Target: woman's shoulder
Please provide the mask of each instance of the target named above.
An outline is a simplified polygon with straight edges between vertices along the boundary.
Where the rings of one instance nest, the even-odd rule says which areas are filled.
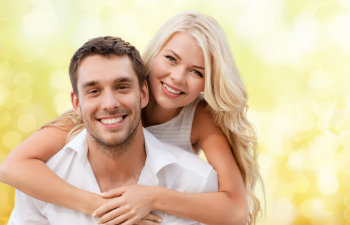
[[[195,115],[194,114],[195,119],[204,119],[201,117],[207,117],[208,119],[208,116],[212,118],[212,116],[213,112],[211,107],[209,105],[204,99],[205,98],[199,98],[196,106]]]
[[[192,127],[191,140],[192,143],[196,143],[201,139],[203,131],[208,128],[215,126],[215,121],[213,115],[213,111],[206,101],[202,99],[198,102],[194,116]]]

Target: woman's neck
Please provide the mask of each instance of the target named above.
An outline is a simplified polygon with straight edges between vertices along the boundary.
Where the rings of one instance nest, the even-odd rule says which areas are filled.
[[[182,108],[175,108],[167,109],[169,108],[164,108],[158,105],[155,100],[151,95],[147,106],[143,109],[142,114],[142,122],[144,127],[146,127],[159,124],[164,123],[170,120],[176,116],[180,113]]]

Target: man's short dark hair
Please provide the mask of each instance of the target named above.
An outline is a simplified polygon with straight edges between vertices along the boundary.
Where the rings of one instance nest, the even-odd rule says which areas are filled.
[[[70,78],[72,87],[75,94],[79,93],[78,92],[77,87],[77,71],[81,61],[88,56],[96,55],[100,55],[105,57],[118,56],[122,56],[127,55],[132,63],[133,68],[136,73],[138,77],[138,81],[140,86],[140,88],[146,79],[146,75],[144,66],[140,55],[137,49],[129,43],[117,37],[106,36],[92,39],[88,41],[81,47],[75,52],[70,62],[69,71]]]

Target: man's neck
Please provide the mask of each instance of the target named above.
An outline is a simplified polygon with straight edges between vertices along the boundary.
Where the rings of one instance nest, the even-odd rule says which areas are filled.
[[[88,157],[90,164],[102,193],[113,188],[119,187],[124,185],[135,184],[137,183],[146,159],[146,154],[145,149],[143,131],[142,133],[142,126],[135,135],[134,140],[127,146],[123,146],[122,154],[114,154],[103,148],[95,145],[89,145]]]

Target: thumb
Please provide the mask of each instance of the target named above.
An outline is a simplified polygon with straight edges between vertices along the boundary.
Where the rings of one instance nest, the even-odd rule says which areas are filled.
[[[123,187],[117,187],[119,188],[115,188],[110,190],[106,192],[101,193],[101,196],[104,198],[111,198],[120,196],[125,192],[125,188]]]

